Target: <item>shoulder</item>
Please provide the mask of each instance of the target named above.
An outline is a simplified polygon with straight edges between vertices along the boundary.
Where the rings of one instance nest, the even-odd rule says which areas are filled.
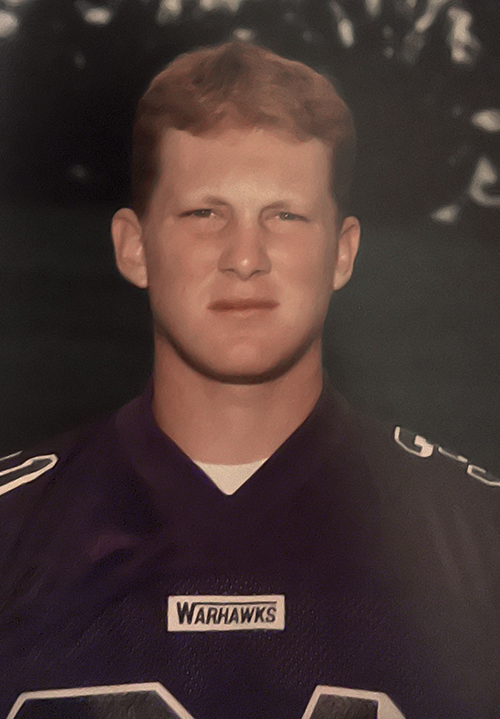
[[[399,426],[386,426],[351,409],[345,402],[342,411],[343,438],[342,449],[352,478],[360,477],[361,490],[369,494],[371,511],[376,514],[385,535],[395,544],[423,553],[426,548],[449,559],[453,556],[459,566],[463,566],[463,558],[466,553],[472,566],[474,562],[474,551],[485,555],[485,566],[495,565],[500,573],[500,479],[483,467],[470,461],[458,451],[452,451],[418,433]]]
[[[31,448],[0,457],[0,512],[20,502],[25,503],[40,493],[49,483],[59,469],[60,464],[65,462],[70,454],[77,440],[76,433],[70,433],[39,443]]]
[[[500,479],[484,468],[471,462],[462,454],[452,450],[446,449],[438,444],[430,441],[420,434],[396,425],[392,432],[392,438],[396,445],[407,453],[421,460],[430,459],[433,466],[437,468],[441,467],[449,471],[457,471],[462,481],[469,483],[469,478],[484,485],[495,488],[500,492]]]
[[[28,448],[0,457],[0,508],[3,503],[21,495],[28,496],[33,493],[37,493],[55,477],[60,474],[81,454],[93,446],[98,444],[109,422],[109,415],[42,441]],[[22,488],[26,491],[16,491]]]
[[[450,499],[457,505],[463,505],[470,514],[500,512],[500,478],[478,462],[471,461],[458,450],[449,448],[415,430],[408,429],[399,424],[386,424],[355,409],[328,384],[316,413],[321,422],[315,426],[315,437],[321,437],[316,443],[324,458],[332,476],[340,470],[355,484],[359,486],[361,494],[368,491],[373,500],[374,493],[378,494],[380,501],[400,507],[408,506],[412,513],[418,505],[441,504],[449,509],[451,504]],[[500,519],[497,514],[498,523],[500,532]]]
[[[452,492],[454,496],[494,498],[491,501],[500,501],[500,479],[486,468],[470,461],[458,450],[441,446],[438,441],[426,437],[417,431],[398,425],[384,425],[378,421],[349,410],[349,433],[356,451],[360,453],[375,479],[381,489],[396,487],[400,490],[429,492],[438,495],[442,492]]]
[[[392,428],[382,426],[370,419],[356,415],[351,424],[354,447],[376,492],[382,531],[392,554],[398,554],[398,560],[408,574],[414,574],[415,583],[420,585],[427,574],[433,582],[440,575],[450,591],[456,581],[468,587],[467,594],[470,600],[481,604],[492,589],[493,584],[500,580],[500,480],[485,468],[474,464],[458,452],[446,449],[420,434],[397,425]]]
[[[74,492],[83,473],[102,456],[102,445],[110,433],[108,429],[110,418],[106,417],[96,421],[43,441],[28,449],[0,457],[0,547],[3,551],[15,540],[28,524],[35,521],[41,507],[49,504],[62,504],[67,500],[68,492]]]
[[[52,474],[54,469],[67,452],[69,442],[57,438],[43,443],[37,446],[0,457],[0,498],[9,494],[9,500],[17,495],[16,490],[26,485],[36,486],[38,490]],[[31,484],[46,474],[45,480],[39,481],[36,485]]]
[[[492,687],[497,673],[495,660],[500,634],[498,611],[500,579],[500,480],[485,468],[474,464],[459,452],[450,450],[418,433],[396,425],[393,429],[375,427],[363,419],[359,424],[364,438],[363,453],[378,493],[381,536],[385,565],[405,598],[412,617],[430,640],[442,642],[441,653],[456,668],[457,682],[466,687],[472,676],[481,676],[485,687]]]

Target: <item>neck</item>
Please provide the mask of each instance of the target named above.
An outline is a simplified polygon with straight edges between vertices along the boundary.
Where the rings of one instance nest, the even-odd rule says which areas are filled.
[[[321,344],[318,339],[298,363],[282,376],[261,384],[244,385],[223,383],[201,374],[184,363],[170,346],[160,341],[156,341],[155,354],[153,410],[158,426],[193,460],[216,464],[239,464],[248,463],[269,457],[302,423],[311,412],[321,392],[322,386]]]

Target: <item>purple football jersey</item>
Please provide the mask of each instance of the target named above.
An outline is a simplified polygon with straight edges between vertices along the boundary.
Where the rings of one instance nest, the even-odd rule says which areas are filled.
[[[188,719],[494,719],[500,706],[499,627],[500,532],[497,481],[478,467],[398,428],[395,438],[356,413],[327,385],[311,415],[235,494],[227,496],[157,427],[151,409],[151,384],[143,395],[112,415],[34,449],[0,460],[0,503],[1,527],[0,716],[12,718]]]

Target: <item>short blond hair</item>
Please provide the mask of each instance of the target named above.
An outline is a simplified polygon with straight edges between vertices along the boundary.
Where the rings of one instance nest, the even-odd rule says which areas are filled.
[[[256,45],[239,41],[233,41],[217,46],[202,48],[179,56],[154,78],[138,105],[134,127],[132,155],[132,207],[140,218],[145,212],[160,173],[158,143],[169,128],[188,131],[195,135],[209,131],[230,115],[243,125],[255,127],[269,126],[290,133],[300,140],[317,137],[332,149],[332,174],[331,191],[341,215],[345,214],[352,177],[355,149],[355,131],[351,112],[330,81],[324,76],[302,63],[286,59]]]

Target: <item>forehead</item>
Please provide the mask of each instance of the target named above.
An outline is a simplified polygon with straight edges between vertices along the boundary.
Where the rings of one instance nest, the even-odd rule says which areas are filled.
[[[277,187],[304,190],[309,187],[311,192],[317,192],[319,187],[330,185],[332,150],[317,137],[302,141],[289,135],[266,128],[222,127],[200,135],[194,135],[187,131],[169,129],[163,137],[160,145],[161,177],[160,182],[170,185],[180,191],[209,185],[213,188],[227,189],[244,178],[249,182],[253,179],[263,186],[273,184]]]

